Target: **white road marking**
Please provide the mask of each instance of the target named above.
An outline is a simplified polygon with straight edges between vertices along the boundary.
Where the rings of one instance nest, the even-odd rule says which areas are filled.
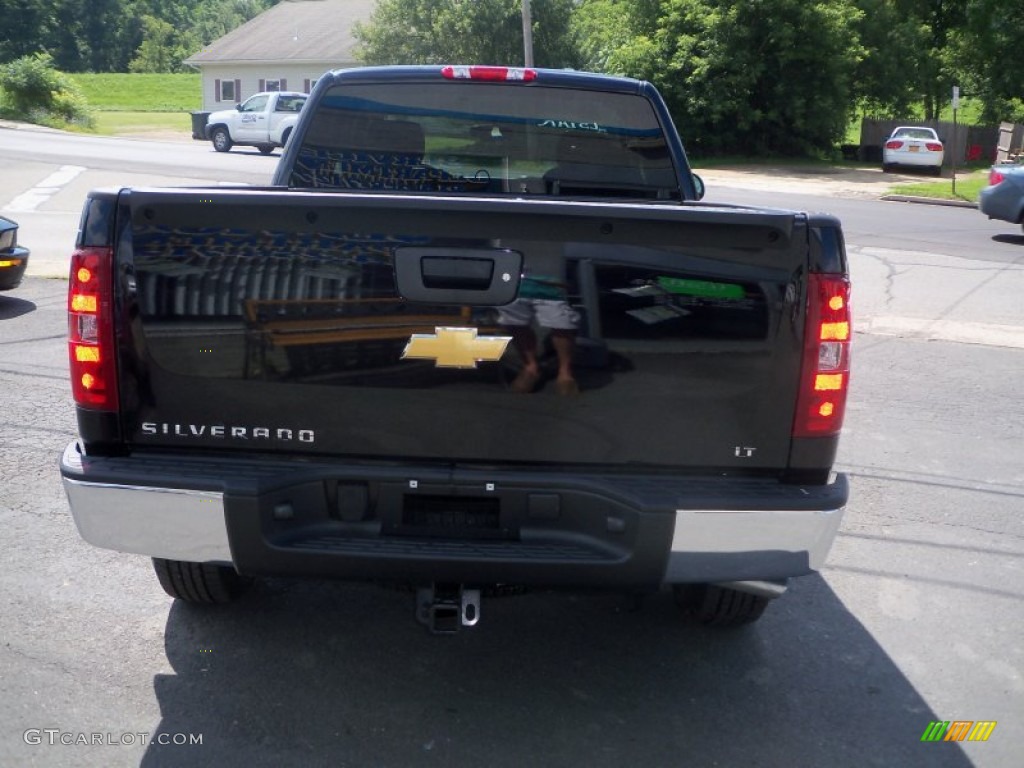
[[[65,165],[41,181],[36,186],[13,199],[4,209],[11,212],[30,212],[34,211],[86,169],[85,167],[70,165]]]

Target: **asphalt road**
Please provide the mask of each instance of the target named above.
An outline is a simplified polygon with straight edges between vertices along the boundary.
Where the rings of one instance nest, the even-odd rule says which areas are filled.
[[[838,467],[851,474],[853,495],[837,542],[822,574],[797,580],[757,625],[738,631],[713,631],[682,623],[666,594],[634,604],[620,597],[539,592],[484,601],[480,626],[453,637],[429,637],[414,620],[412,596],[368,586],[270,580],[229,608],[202,610],[164,597],[146,559],[94,549],[81,541],[67,512],[56,466],[57,454],[76,433],[66,377],[64,282],[34,276],[12,294],[0,295],[3,487],[0,491],[0,522],[6,553],[0,560],[0,766],[409,766],[622,766],[1006,766],[1018,764],[1024,744],[1024,611],[1024,454],[1019,379],[1024,367],[1024,242],[974,211],[812,197],[813,207],[836,211],[848,225],[857,315],[854,382]],[[57,220],[82,192],[69,187],[110,171],[81,158],[10,155],[0,135],[0,166],[7,180],[0,209],[66,164],[88,167],[36,210]],[[921,735],[932,720],[993,720],[999,723],[985,744],[921,743]],[[733,200],[795,206],[804,200],[783,191],[723,191]],[[222,171],[202,169],[189,155],[187,172],[200,180]],[[23,224],[22,240],[35,248],[37,231]],[[137,177],[182,178],[162,168]],[[228,155],[243,164],[266,158]]]
[[[68,260],[74,243],[83,201],[90,189],[100,187],[176,186],[229,184],[268,185],[279,156],[279,151],[265,157],[253,148],[239,148],[227,153],[216,153],[208,142],[189,141],[162,142],[75,135],[57,131],[42,131],[28,128],[6,129],[0,127],[0,172],[4,181],[0,193],[0,213],[16,220],[20,226],[19,238],[33,249],[28,271],[31,275],[66,277]]]

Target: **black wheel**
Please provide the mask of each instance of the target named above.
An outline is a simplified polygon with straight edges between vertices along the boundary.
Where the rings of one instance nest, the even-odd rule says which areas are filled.
[[[685,615],[704,625],[724,627],[738,626],[754,622],[761,617],[770,600],[769,598],[707,584],[685,584],[673,586],[673,591],[676,604]]]
[[[259,152],[264,155],[268,155],[272,153],[274,149],[274,145],[266,144],[262,144],[257,146]]]
[[[891,173],[894,169],[894,165],[890,164],[883,163],[882,168],[883,172],[887,173]]]
[[[153,558],[153,565],[160,584],[167,594],[177,599],[192,603],[207,604],[224,604],[234,600],[247,590],[252,583],[252,578],[241,576],[230,567],[201,563],[197,563]]]
[[[211,141],[215,150],[219,152],[228,152],[232,148],[233,144],[227,129],[223,127],[216,127],[210,134]]]

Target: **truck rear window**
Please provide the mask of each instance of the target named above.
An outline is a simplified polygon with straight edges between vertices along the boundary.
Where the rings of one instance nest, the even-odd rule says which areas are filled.
[[[442,82],[438,83],[344,84],[331,89],[316,107],[297,156],[289,183],[291,187],[312,188],[532,195],[558,195],[679,199],[679,187],[663,131],[650,102],[638,95],[522,85]]]

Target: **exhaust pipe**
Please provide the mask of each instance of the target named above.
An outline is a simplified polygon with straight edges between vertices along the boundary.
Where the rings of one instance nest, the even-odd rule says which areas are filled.
[[[741,592],[750,594],[768,599],[776,599],[781,596],[786,592],[788,584],[786,580],[781,581],[741,581],[716,583],[716,586]]]

